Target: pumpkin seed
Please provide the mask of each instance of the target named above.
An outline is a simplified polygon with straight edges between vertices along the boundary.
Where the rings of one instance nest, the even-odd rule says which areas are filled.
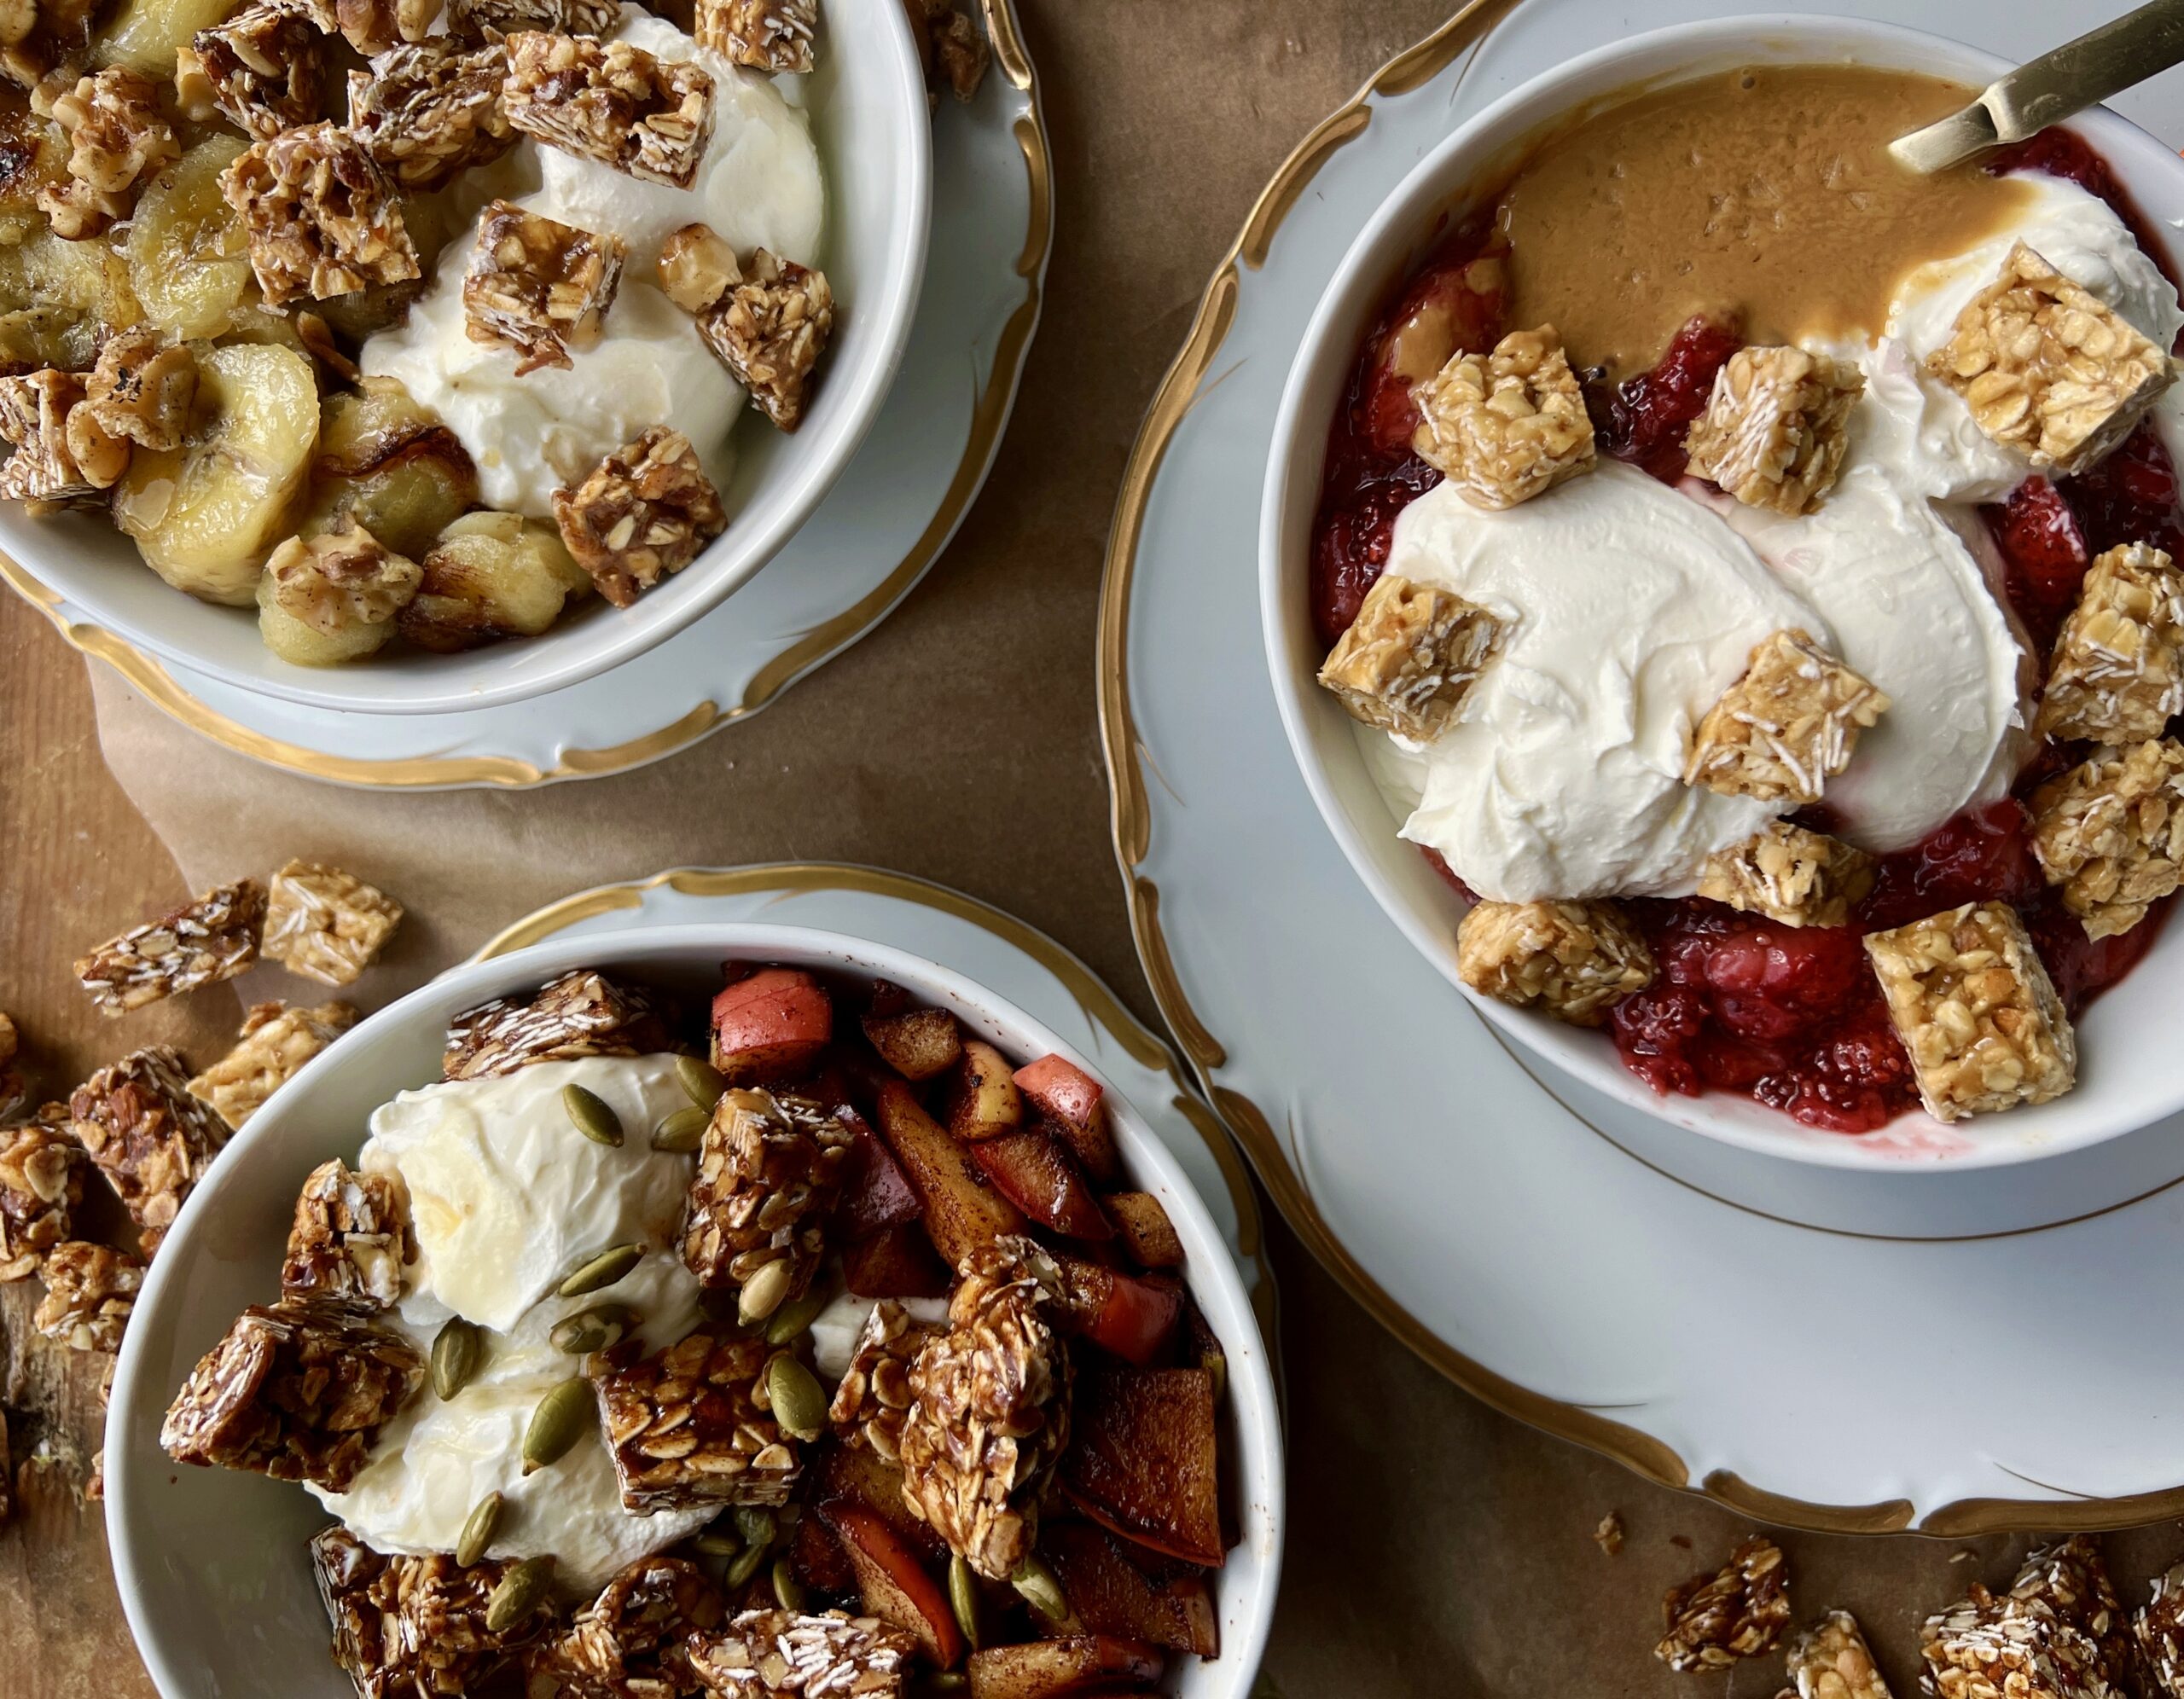
[[[430,1378],[436,1395],[443,1400],[453,1400],[474,1374],[481,1354],[482,1339],[480,1331],[475,1325],[459,1316],[450,1319],[435,1337],[430,1352]]]
[[[1038,1615],[1056,1625],[1066,1621],[1069,1615],[1068,1602],[1057,1578],[1045,1563],[1035,1555],[1027,1555],[1010,1577],[1012,1586]]]
[[[558,1461],[572,1448],[593,1418],[594,1401],[590,1383],[581,1377],[572,1377],[547,1391],[535,1408],[522,1441],[523,1472],[526,1476]]]
[[[611,1285],[625,1277],[642,1257],[642,1246],[631,1243],[612,1247],[587,1261],[563,1279],[557,1290],[557,1295],[563,1297],[580,1296]]]
[[[724,1586],[730,1590],[741,1588],[752,1579],[766,1557],[768,1548],[761,1544],[746,1546],[729,1566],[723,1578]]]
[[[976,1577],[962,1554],[951,1554],[949,1573],[948,1589],[951,1609],[968,1648],[975,1652],[982,1646],[979,1622],[979,1602]]]
[[[732,1517],[745,1544],[770,1546],[777,1533],[777,1520],[771,1508],[754,1505],[735,1507]]]
[[[727,1559],[739,1555],[744,1548],[746,1542],[728,1534],[707,1531],[697,1535],[692,1542],[694,1547],[700,1555]]]
[[[656,1152],[684,1153],[699,1149],[710,1121],[710,1111],[693,1106],[671,1113],[656,1126],[650,1138],[651,1149]]]
[[[738,1302],[738,1314],[744,1325],[752,1327],[773,1314],[787,1296],[793,1276],[788,1257],[777,1258],[763,1265],[743,1283]]]
[[[678,1081],[694,1105],[710,1113],[727,1088],[727,1083],[723,1075],[703,1059],[695,1056],[684,1055],[677,1057],[675,1070]]]
[[[488,1598],[484,1624],[490,1633],[507,1632],[531,1613],[543,1599],[553,1576],[555,1561],[552,1556],[542,1556],[517,1562],[502,1577]]]
[[[1208,1372],[1211,1377],[1212,1398],[1217,1406],[1223,1395],[1227,1381],[1228,1360],[1225,1353],[1216,1348],[1201,1353],[1200,1367]]]
[[[766,1387],[772,1415],[783,1431],[801,1441],[816,1440],[825,1429],[828,1418],[829,1401],[816,1377],[799,1360],[785,1351],[772,1356],[765,1368]]]
[[[768,1323],[764,1336],[768,1343],[778,1347],[787,1346],[803,1336],[830,1301],[828,1292],[816,1289],[778,1308]]]
[[[803,1613],[809,1601],[806,1589],[794,1578],[790,1557],[785,1553],[775,1559],[771,1573],[771,1583],[780,1609],[793,1613]]]
[[[565,1084],[561,1094],[565,1110],[577,1130],[591,1141],[603,1145],[620,1147],[625,1138],[620,1119],[602,1098],[579,1084]]]
[[[558,1351],[581,1355],[604,1350],[619,1342],[639,1321],[637,1312],[627,1305],[610,1301],[573,1313],[556,1322],[549,1331],[549,1342]]]
[[[492,1491],[481,1499],[470,1512],[459,1535],[454,1553],[456,1563],[464,1569],[473,1566],[481,1559],[497,1532],[502,1515],[504,1500],[501,1493]]]

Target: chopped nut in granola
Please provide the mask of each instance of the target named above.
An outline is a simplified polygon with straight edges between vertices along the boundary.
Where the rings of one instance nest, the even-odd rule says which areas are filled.
[[[197,384],[196,358],[186,345],[166,343],[155,329],[141,327],[110,333],[87,382],[84,399],[69,410],[64,425],[69,452],[91,482],[117,482],[128,463],[132,444],[155,451],[181,448],[187,432]]]
[[[501,998],[458,1014],[450,1026],[443,1061],[444,1077],[454,1081],[509,1074],[531,1063],[572,1059],[592,1056],[640,1056],[675,1049],[671,1031],[658,1004],[648,993],[613,982],[595,971],[578,969],[553,980],[526,1003]]]
[[[693,1636],[687,1647],[689,1673],[706,1699],[822,1699],[823,1696],[855,1696],[855,1699],[901,1699],[916,1644],[913,1636],[873,1616],[851,1617],[842,1611],[803,1614],[778,1609],[752,1609],[739,1614],[722,1632]]]
[[[116,1017],[163,998],[225,980],[246,970],[258,957],[265,909],[264,890],[254,880],[247,878],[212,888],[195,899],[109,941],[75,963],[73,970],[102,1013]]]
[[[606,457],[578,487],[555,490],[552,502],[563,543],[611,603],[626,608],[646,589],[688,565],[727,524],[717,491],[685,435],[665,426],[653,426],[621,449]]]
[[[2152,1580],[2148,1602],[2132,1616],[2131,1626],[2148,1679],[2149,1690],[2158,1699],[2184,1699],[2184,1563],[2179,1563]]]
[[[53,100],[52,117],[68,138],[67,183],[43,188],[38,200],[57,235],[73,241],[98,235],[117,220],[131,217],[140,188],[180,154],[174,131],[160,113],[158,85],[141,73],[118,64],[78,79],[72,90]]]
[[[1037,1499],[1068,1440],[1072,1367],[1068,1352],[1043,1312],[1060,1279],[1050,1258],[1029,1239],[1005,1238],[970,1253],[950,1301],[949,1326],[924,1340],[909,1374],[911,1404],[897,1441],[906,1497],[912,1507],[977,1574],[995,1580],[1009,1578],[1030,1549]]]
[[[43,1258],[39,1269],[47,1290],[34,1314],[34,1325],[41,1334],[80,1351],[117,1352],[142,1279],[143,1265],[138,1259],[101,1244],[69,1240],[55,1244]]]
[[[413,1252],[405,1197],[399,1179],[388,1174],[352,1171],[337,1157],[320,1165],[307,1178],[299,1197],[288,1241],[281,1278],[284,1297],[319,1299],[372,1308],[391,1308],[400,1296],[404,1266]]]
[[[2067,1013],[2019,916],[2006,903],[1971,903],[1893,930],[1867,935],[1863,942],[1875,966],[1893,1023],[1910,1057],[1922,1100],[1930,1113],[1943,1121],[2048,1101],[2069,1091],[2076,1084],[2076,1041]]]
[[[1595,458],[1594,432],[1578,382],[1553,326],[1505,335],[1490,355],[1457,354],[1432,378],[1412,392],[1422,419],[1412,439],[1415,453],[1443,473],[1470,505],[1488,509],[1509,508],[1592,467]]]
[[[406,281],[423,275],[392,184],[363,142],[330,123],[294,128],[253,145],[229,166],[222,181],[224,197],[246,218],[252,267],[268,304],[278,306],[303,295],[325,299],[374,286]]]
[[[1690,473],[1711,479],[1741,502],[1793,515],[1812,512],[1836,480],[1846,449],[1849,415],[1864,389],[1864,375],[1853,365],[1792,346],[1740,348],[1717,374],[1706,410],[1690,429],[1686,441]]]
[[[497,41],[467,48],[447,36],[425,42],[390,47],[373,56],[368,71],[348,72],[349,126],[386,172],[404,190],[429,191],[444,187],[465,171],[491,163],[513,145],[514,134],[502,110],[501,95],[507,72],[506,51]]]
[[[331,867],[292,859],[270,879],[262,954],[294,972],[334,986],[351,983],[376,960],[404,917],[400,904],[351,874]]]
[[[1458,971],[1464,983],[1482,994],[1517,1006],[1536,1006],[1553,1018],[1575,1025],[1599,1025],[1611,1005],[1652,983],[1656,965],[1643,937],[1612,902],[1478,903],[1463,918],[1458,929]]]
[[[1319,680],[1358,721],[1415,741],[1431,741],[1451,723],[1465,693],[1491,658],[1501,635],[1502,624],[1492,613],[1448,591],[1426,586],[1388,571],[1374,583],[1352,623],[1337,642],[1318,674]]]
[[[685,1264],[707,1288],[741,1287],[769,1262],[786,1261],[791,1274],[781,1300],[799,1296],[807,1290],[827,1248],[825,1226],[846,1174],[854,1141],[852,1129],[817,1105],[752,1089],[730,1089],[719,1099],[703,1135],[683,1232],[682,1254]]]
[[[768,74],[810,73],[815,67],[814,39],[819,19],[818,0],[697,0],[694,33],[700,43],[721,52],[733,62]]]
[[[2021,241],[2005,260],[2000,275],[1962,309],[1949,342],[1928,357],[1927,368],[1962,395],[1980,429],[1994,441],[2026,454],[2036,468],[2068,475],[2084,470],[2123,441],[2176,375],[2169,355]]]
[[[363,628],[381,629],[391,637],[398,615],[415,598],[424,577],[419,564],[386,548],[372,533],[351,519],[339,529],[287,539],[267,559],[262,595],[286,614],[325,636],[334,637]]]
[[[1878,868],[1873,856],[1834,838],[1775,820],[1751,839],[1710,855],[1699,877],[1696,894],[1743,911],[1759,913],[1792,926],[1838,926],[1847,923],[1850,909],[1871,890]]]
[[[772,1505],[786,1502],[800,1471],[796,1447],[760,1403],[760,1378],[773,1349],[762,1336],[700,1331],[645,1359],[607,1370],[594,1380],[601,1425],[615,1466],[624,1509],[637,1516],[710,1503]]]
[[[653,1556],[639,1559],[613,1575],[593,1601],[578,1611],[566,1627],[549,1633],[526,1656],[526,1699],[669,1699],[692,1690],[686,1643],[719,1627],[724,1614],[720,1591],[696,1564],[671,1557]]]
[[[2054,739],[2117,744],[2160,736],[2169,719],[2184,709],[2184,572],[2159,548],[2135,543],[2108,549],[2094,561],[2054,647],[2036,727],[2040,734]]]
[[[20,1281],[37,1271],[40,1258],[71,1236],[74,1212],[82,1200],[85,1155],[63,1123],[37,1120],[0,1130],[0,1282]]]
[[[1663,1601],[1666,1633],[1655,1649],[1656,1656],[1672,1669],[1685,1672],[1728,1667],[1738,1660],[1766,1652],[1776,1646],[1790,1621],[1786,1565],[1780,1550],[1763,1535],[1751,1535],[1734,1549],[1727,1563],[1716,1574],[1697,1576],[1669,1592]]]
[[[2098,939],[2128,931],[2144,919],[2150,907],[2184,882],[2184,746],[2164,738],[2124,748],[2102,748],[2083,763],[2042,786],[2032,797],[2033,847],[2049,883],[2061,884],[2064,905],[2079,918],[2089,939]]]
[[[333,9],[336,28],[357,52],[370,59],[402,43],[418,44],[433,38],[433,30],[444,11],[442,0],[334,0]]]
[[[149,1259],[194,1186],[225,1142],[229,1130],[211,1106],[195,1097],[188,1088],[189,1070],[177,1052],[165,1046],[137,1051],[99,1072],[72,1093],[69,1107],[76,1135],[138,1226],[143,1253]]]
[[[349,1305],[283,1300],[281,1304],[247,1308],[221,1342],[200,1361],[167,1411],[160,1442],[175,1460],[199,1465],[218,1464],[346,1491],[363,1466],[382,1425],[402,1410],[423,1383],[425,1365],[420,1354],[401,1337],[370,1324]]]
[[[578,156],[590,158],[638,178],[686,188],[691,186],[713,129],[716,93],[712,75],[694,63],[662,61],[629,43],[524,30],[507,37],[509,69],[502,96],[508,119],[516,129]]]
[[[217,24],[194,34],[190,44],[218,111],[256,140],[265,141],[318,119],[325,85],[327,34],[334,20],[312,0],[251,0]]]
[[[443,1699],[481,1690],[510,1654],[551,1621],[551,1598],[542,1598],[532,1612],[499,1632],[486,1627],[487,1604],[511,1564],[490,1558],[464,1568],[448,1554],[382,1556],[336,1522],[311,1538],[311,1556],[315,1580],[333,1629],[333,1660],[351,1679],[360,1699]]]
[[[1803,630],[1780,630],[1753,647],[1745,672],[1706,713],[1696,730],[1683,776],[1686,785],[1702,786],[1718,793],[1809,804],[1820,799],[1826,780],[1840,774],[1849,763],[1861,731],[1873,725],[1891,705],[1886,694],[1823,651]]]
[[[0,499],[24,501],[34,514],[100,497],[104,488],[77,461],[68,444],[66,423],[70,413],[85,397],[85,381],[75,374],[48,368],[21,375],[0,376],[0,438],[14,449],[0,469]]]
[[[973,18],[953,0],[903,0],[914,38],[925,72],[930,102],[944,89],[961,102],[971,101],[985,78],[990,61],[990,49]]]
[[[238,1043],[225,1057],[188,1083],[192,1093],[212,1105],[230,1128],[239,1130],[286,1081],[357,1022],[358,1012],[347,1003],[332,1002],[313,1007],[288,1007],[277,1001],[254,1005],[247,1014]]]
[[[829,1412],[831,1426],[846,1446],[865,1445],[890,1462],[898,1461],[900,1437],[911,1400],[909,1371],[932,1327],[912,1319],[899,1301],[883,1299],[870,1311],[855,1343],[852,1358],[835,1390]]]
[[[569,368],[569,350],[595,345],[620,281],[627,246],[618,236],[601,236],[497,199],[484,208],[463,283],[466,333],[472,342],[503,345],[516,351],[519,377],[543,367]]]
[[[794,432],[802,420],[812,375],[831,336],[834,300],[825,274],[781,258],[759,247],[729,291],[700,317],[700,328],[711,347],[770,422],[785,432]]]
[[[741,280],[741,270],[732,246],[704,223],[690,223],[671,233],[662,246],[655,267],[659,287],[678,305],[694,315],[703,315]]]
[[[1798,1699],[1892,1699],[1888,1686],[1878,1668],[1856,1620],[1849,1612],[1837,1610],[1792,1638],[1786,1653],[1788,1673]]]

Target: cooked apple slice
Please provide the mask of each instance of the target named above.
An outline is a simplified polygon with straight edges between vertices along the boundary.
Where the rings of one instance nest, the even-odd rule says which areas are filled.
[[[890,1015],[867,1014],[862,1022],[863,1032],[883,1060],[908,1080],[921,1081],[936,1076],[955,1064],[962,1054],[962,1039],[955,1018],[943,1009],[916,1008]]]
[[[1079,1375],[1072,1443],[1061,1463],[1065,1489],[1089,1516],[1125,1539],[1182,1560],[1212,1568],[1226,1562],[1220,1516],[1215,1402],[1211,1376],[1203,1369],[1115,1368]]]
[[[951,1279],[923,1228],[915,1221],[895,1224],[845,1246],[842,1253],[845,1283],[848,1291],[860,1297],[938,1297],[947,1295]]]
[[[996,1137],[1017,1129],[1024,1120],[1023,1095],[1014,1080],[1012,1067],[997,1049],[985,1041],[973,1039],[964,1041],[961,1072],[950,1115],[950,1128],[959,1138],[972,1140]]]
[[[1040,1547],[1068,1599],[1075,1630],[1120,1637],[1210,1658],[1218,1655],[1218,1628],[1211,1592],[1202,1577],[1188,1574],[1158,1583],[1127,1554],[1121,1544],[1101,1528],[1084,1522],[1050,1522],[1041,1530]]]
[[[787,1549],[793,1575],[806,1587],[828,1594],[846,1593],[857,1589],[857,1576],[839,1539],[817,1514],[805,1514],[797,1520]]]
[[[922,1565],[909,1545],[874,1512],[835,1502],[821,1506],[820,1514],[835,1531],[857,1580],[866,1612],[914,1635],[925,1656],[941,1668],[952,1667],[961,1659],[965,1645],[944,1590]]]
[[[1178,1287],[1160,1284],[1058,1251],[1052,1254],[1064,1279],[1059,1313],[1065,1326],[1133,1365],[1148,1366],[1165,1357],[1183,1310],[1183,1294]]]
[[[1086,1696],[1102,1690],[1142,1690],[1159,1681],[1165,1662],[1156,1647],[1093,1633],[1065,1638],[989,1648],[972,1654],[967,1667],[971,1699],[1062,1699],[1062,1696]]]
[[[792,1079],[810,1069],[833,1038],[833,1012],[830,997],[810,974],[788,968],[765,968],[727,986],[715,996],[712,1008],[713,1064],[731,1084],[764,1084]]]
[[[902,1168],[875,1133],[853,1109],[841,1105],[834,1112],[853,1130],[854,1145],[836,1220],[845,1236],[852,1241],[867,1238],[886,1228],[916,1220],[923,1206]]]
[[[1037,1059],[1014,1073],[1014,1082],[1025,1096],[1047,1116],[1086,1171],[1101,1185],[1112,1184],[1120,1174],[1119,1157],[1102,1110],[1103,1087],[1083,1071],[1057,1054]]]
[[[889,1080],[881,1085],[875,1106],[880,1133],[906,1171],[924,1206],[924,1226],[936,1248],[952,1267],[961,1267],[969,1252],[1000,1236],[1022,1232],[1025,1220],[1020,1210],[988,1183],[962,1145],[931,1118],[903,1081]]]
[[[839,1505],[871,1513],[888,1526],[924,1564],[944,1565],[950,1554],[941,1537],[910,1509],[904,1493],[903,1472],[900,1466],[868,1447],[829,1446],[821,1448],[815,1503]]]
[[[1042,1126],[966,1144],[977,1164],[998,1189],[1031,1218],[1068,1237],[1090,1241],[1112,1238],[1115,1230],[1102,1211],[1092,1189],[1057,1137]]]
[[[1133,1261],[1143,1268],[1180,1267],[1185,1261],[1184,1250],[1164,1206],[1155,1196],[1143,1192],[1112,1192],[1103,1200],[1106,1214],[1117,1230],[1123,1246]]]

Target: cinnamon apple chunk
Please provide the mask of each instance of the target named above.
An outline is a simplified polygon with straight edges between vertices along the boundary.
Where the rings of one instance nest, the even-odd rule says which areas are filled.
[[[1129,1541],[1190,1563],[1217,1569],[1226,1562],[1219,1499],[1215,1395],[1211,1374],[1202,1369],[1118,1367],[1080,1376],[1073,1443],[1063,1461],[1061,1477],[1066,1492],[1090,1517]]]
[[[1110,1184],[1120,1172],[1119,1155],[1104,1116],[1101,1085],[1063,1057],[1049,1054],[1015,1071],[1014,1082],[1026,1099],[1044,1114],[1088,1174],[1101,1184]]]
[[[762,1083],[796,1077],[814,1064],[834,1036],[832,999],[810,974],[787,968],[765,968],[727,986],[712,1000],[712,1063],[731,1084]]]
[[[1022,1212],[986,1180],[965,1146],[933,1120],[903,1082],[892,1080],[882,1084],[875,1105],[880,1133],[907,1173],[924,1206],[924,1225],[935,1247],[951,1266],[960,1268],[973,1253],[1004,1236],[1021,1232],[1025,1221]]]
[[[967,1667],[971,1699],[1051,1699],[1149,1688],[1159,1680],[1165,1663],[1157,1649],[1139,1643],[1089,1633],[1060,1639],[988,1648],[973,1653]]]
[[[948,1124],[957,1137],[968,1140],[996,1137],[1020,1127],[1024,1119],[1024,1096],[1015,1081],[1012,1066],[996,1048],[981,1040],[965,1040],[961,1069]]]

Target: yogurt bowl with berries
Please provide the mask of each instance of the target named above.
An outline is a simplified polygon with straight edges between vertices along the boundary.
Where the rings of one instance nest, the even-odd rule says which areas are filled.
[[[2105,110],[1931,179],[1893,165],[1885,142],[1960,106],[2007,67],[1961,44],[1858,20],[1764,17],[1683,26],[1576,60],[1495,103],[1421,161],[1362,231],[1310,320],[1279,411],[1262,515],[1262,621],[1285,729],[1323,818],[1388,915],[1502,1032],[1557,1067],[1644,1112],[1745,1147],[1832,1166],[2015,1163],[2111,1137],[2184,1108],[2184,1079],[2162,1060],[2164,1010],[2184,970],[2164,924],[2177,881],[2184,754],[2168,723],[2184,702],[2178,647],[2184,403],[2170,353],[2184,322],[2164,233],[2184,217],[2184,169],[2159,142]]]

